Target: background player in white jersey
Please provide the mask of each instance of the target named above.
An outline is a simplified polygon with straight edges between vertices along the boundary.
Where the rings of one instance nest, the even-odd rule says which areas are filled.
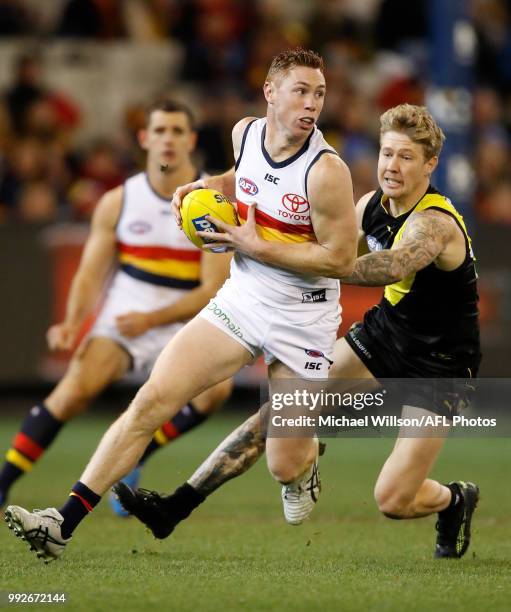
[[[175,222],[170,205],[171,196],[178,185],[197,178],[198,172],[190,158],[196,143],[194,119],[189,107],[163,97],[147,108],[146,127],[139,136],[141,146],[147,151],[146,171],[132,177],[124,184],[106,193],[99,202],[93,217],[91,230],[69,294],[65,320],[48,329],[47,338],[50,350],[66,350],[72,348],[85,318],[93,309],[114,266],[118,266],[109,286],[105,302],[91,331],[78,347],[64,376],[47,398],[28,413],[6,456],[6,461],[0,471],[0,506],[4,503],[9,489],[16,480],[30,469],[55,438],[63,424],[86,409],[92,399],[108,385],[121,377],[132,368],[147,373],[170,338],[205,305],[227,278],[230,256],[202,252],[188,241]],[[198,424],[227,398],[231,388],[231,382],[227,380],[181,406],[182,410],[158,430],[143,456],[144,461],[156,448]],[[134,471],[129,481],[135,483],[138,473]]]
[[[241,179],[250,178],[257,187],[270,180],[277,188],[280,169],[286,169],[283,181],[287,189],[290,171],[295,170],[293,191],[283,194],[301,205],[310,220],[281,223],[278,212],[288,198],[279,195],[261,203],[256,194],[250,194],[260,207],[259,214],[254,206],[246,208],[246,224],[231,229],[227,244],[236,250],[231,270],[232,276],[206,308],[175,336],[159,356],[148,381],[143,385],[127,410],[108,430],[82,476],[63,506],[30,513],[18,506],[9,506],[6,511],[8,521],[18,534],[23,535],[42,557],[50,560],[61,554],[75,528],[100,500],[101,495],[135,466],[156,429],[192,398],[217,383],[229,377],[263,353],[269,365],[269,379],[326,376],[339,322],[338,286],[328,278],[351,274],[355,260],[357,232],[351,178],[347,167],[330,149],[315,125],[322,108],[326,88],[321,57],[313,52],[300,49],[283,53],[273,59],[264,87],[267,109],[266,120],[243,119],[233,129],[234,155],[238,165],[244,163],[244,146],[250,147],[251,163],[246,169],[257,172],[249,177],[236,175],[237,195],[242,196]],[[275,478],[284,484],[286,520],[297,523],[310,511],[318,493],[316,467],[318,451],[317,438],[271,439],[267,444],[268,467]],[[220,177],[203,179],[202,185],[232,193],[233,171]],[[260,135],[260,141],[249,140],[253,127]],[[306,364],[312,360],[323,368],[308,369]],[[175,198],[194,187],[193,183],[180,190]],[[253,234],[255,225],[263,235]],[[315,155],[310,159],[309,146]],[[307,299],[313,293],[318,299]]]

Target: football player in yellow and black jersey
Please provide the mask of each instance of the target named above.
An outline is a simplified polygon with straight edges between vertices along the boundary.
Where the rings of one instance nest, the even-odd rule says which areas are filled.
[[[448,199],[429,184],[445,137],[426,108],[403,104],[382,114],[378,175],[379,189],[362,197],[357,206],[361,245],[372,251],[357,258],[354,272],[341,282],[363,286],[385,286],[384,296],[380,303],[366,313],[363,322],[355,325],[336,346],[335,362],[331,373],[332,377],[377,378],[393,377],[470,379],[476,376],[481,358],[479,338],[477,280],[471,243],[463,219]],[[443,485],[427,477],[446,439],[442,437],[399,437],[377,480],[374,496],[381,512],[392,519],[416,518],[439,512],[436,557],[462,557],[469,545],[471,520],[479,495],[477,485],[460,481]],[[443,397],[433,406],[425,399],[403,409],[403,417],[419,408],[451,417],[464,398],[455,392]]]
[[[362,197],[357,206],[359,229],[359,253],[353,273],[341,282],[364,286],[386,286],[382,302],[368,311],[361,323],[354,325],[347,335],[336,342],[330,377],[347,379],[416,378],[443,378],[450,391],[449,379],[468,379],[476,376],[481,357],[480,351],[475,266],[470,241],[463,219],[449,200],[434,189],[430,183],[445,137],[426,108],[404,104],[386,111],[381,118],[381,136],[378,169],[379,189]],[[445,441],[443,433],[430,437],[399,437],[378,478],[375,489],[375,498],[381,512],[393,519],[412,519],[439,512],[435,557],[461,557],[469,546],[471,521],[479,496],[478,487],[472,483],[459,481],[443,485],[427,477]],[[228,480],[246,471],[265,450],[258,414],[254,415],[225,439],[187,482],[197,493],[197,500],[186,505],[174,494],[166,496],[136,492],[121,498],[125,506],[160,537],[164,537],[210,494]],[[461,398],[450,392],[432,406],[425,397],[402,409],[404,418],[420,410],[439,413],[451,418]]]

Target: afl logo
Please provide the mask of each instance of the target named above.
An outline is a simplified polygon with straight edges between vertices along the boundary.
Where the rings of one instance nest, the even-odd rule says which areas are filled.
[[[238,183],[241,189],[246,193],[250,195],[255,195],[259,192],[257,185],[251,180],[247,178],[241,177],[240,178],[238,182]]]
[[[310,207],[308,201],[303,197],[299,195],[295,194],[285,194],[282,199],[282,203],[285,208],[289,211],[295,214],[302,214],[309,210]]]
[[[132,233],[137,234],[141,234],[149,232],[152,228],[151,224],[145,221],[140,220],[130,223],[127,229]]]
[[[383,245],[374,237],[368,234],[366,239],[368,246],[371,252],[379,251],[383,250]]]
[[[316,358],[325,357],[323,352],[319,351],[320,350],[308,349],[304,349],[307,355],[311,357]]]

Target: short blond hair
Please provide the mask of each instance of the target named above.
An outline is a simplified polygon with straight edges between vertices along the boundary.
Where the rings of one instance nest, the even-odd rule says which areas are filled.
[[[298,66],[309,67],[315,69],[319,69],[323,74],[324,70],[324,63],[322,58],[319,54],[312,50],[297,47],[296,48],[284,51],[273,58],[266,79],[268,81],[272,80],[277,73],[288,71]]]
[[[391,108],[382,114],[380,118],[380,136],[389,131],[395,131],[404,133],[414,142],[424,147],[424,155],[426,160],[439,156],[445,139],[445,135],[432,116],[426,107],[413,105],[405,103]]]

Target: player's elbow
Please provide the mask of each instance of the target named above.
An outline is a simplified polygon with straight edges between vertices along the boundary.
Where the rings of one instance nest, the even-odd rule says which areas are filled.
[[[349,276],[353,273],[355,265],[356,257],[356,249],[351,249],[339,253],[338,255],[332,263],[332,267],[331,272],[328,276],[335,278],[341,278]]]
[[[433,260],[429,260],[424,264],[413,259],[406,250],[401,249],[397,249],[394,251],[390,251],[392,258],[390,261],[389,276],[390,276],[388,284],[399,282],[412,275],[417,273],[421,269],[432,263]]]

